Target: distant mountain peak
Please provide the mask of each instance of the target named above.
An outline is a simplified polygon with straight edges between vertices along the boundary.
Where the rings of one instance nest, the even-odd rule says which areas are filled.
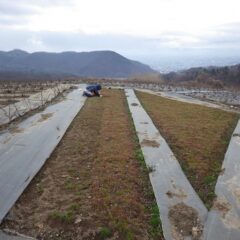
[[[24,51],[17,49],[7,52],[0,52],[0,71],[25,72],[27,73],[32,72],[59,74],[67,74],[86,77],[104,77],[123,78],[135,75],[156,72],[148,66],[139,62],[130,60],[116,52],[110,50],[86,52],[65,52],[59,53],[37,52],[30,54]]]
[[[6,52],[9,54],[13,56],[13,55],[18,56],[28,55],[29,53],[20,49],[13,49],[13,50]]]

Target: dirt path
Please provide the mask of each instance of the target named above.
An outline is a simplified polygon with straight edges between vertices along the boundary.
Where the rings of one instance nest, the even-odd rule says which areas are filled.
[[[118,90],[105,90],[103,98],[95,98],[89,99],[68,130],[65,136],[44,167],[26,190],[12,210],[7,220],[3,223],[2,228],[10,228],[22,233],[41,239],[119,239],[161,239],[161,232],[159,227],[158,212],[155,207],[155,202],[146,169],[141,165],[136,156],[137,148],[134,138],[134,133],[125,98],[123,92]]]

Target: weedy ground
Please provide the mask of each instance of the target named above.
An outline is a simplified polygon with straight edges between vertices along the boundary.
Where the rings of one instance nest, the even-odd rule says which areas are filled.
[[[90,98],[70,126],[60,143],[46,163],[14,206],[9,216],[2,224],[2,228],[9,228],[38,239],[114,239],[163,239],[159,217],[159,213],[152,190],[143,156],[138,143],[123,90],[104,90],[102,98]]]
[[[137,95],[156,126],[168,143],[179,161],[184,171],[194,188],[208,208],[210,208],[215,197],[214,190],[218,175],[223,173],[224,169],[221,168],[225,153],[231,136],[239,118],[238,114],[191,104],[184,103],[141,92],[136,92]]]

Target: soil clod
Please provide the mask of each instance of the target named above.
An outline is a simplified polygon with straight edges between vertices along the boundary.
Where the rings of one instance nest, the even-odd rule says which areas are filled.
[[[226,169],[224,168],[222,168],[219,174],[219,175],[223,175],[224,174]]]
[[[138,104],[137,103],[133,103],[130,105],[134,106],[138,106]]]
[[[230,204],[227,202],[220,199],[218,199],[214,201],[213,205],[213,209],[214,209],[220,212],[222,217],[224,218],[226,214],[227,214],[230,209]]]
[[[194,240],[195,239],[200,239],[200,238],[202,234],[202,224],[201,224],[198,216],[198,212],[193,208],[183,203],[179,203],[171,207],[169,213],[169,219],[171,223],[173,226],[172,228],[173,234],[176,238],[177,239],[183,239],[183,237],[192,236]]]
[[[239,133],[235,133],[234,132],[233,137],[240,137],[240,134]]]
[[[141,143],[142,146],[145,146],[157,148],[161,145],[156,141],[154,140],[143,139],[143,141]]]
[[[187,195],[181,190],[180,190],[177,192],[167,191],[166,194],[169,198],[171,198],[175,197],[183,199],[187,197]]]
[[[45,114],[41,114],[41,118],[37,121],[39,122],[42,122],[48,119],[53,116],[53,113],[47,113]]]

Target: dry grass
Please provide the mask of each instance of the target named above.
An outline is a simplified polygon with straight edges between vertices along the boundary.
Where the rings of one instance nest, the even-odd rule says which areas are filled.
[[[12,220],[6,220],[3,225],[29,235],[43,239],[105,239],[109,237],[113,239],[162,239],[158,224],[156,220],[157,212],[154,206],[155,201],[152,192],[147,172],[137,159],[136,150],[135,135],[124,94],[122,90],[105,90],[102,98],[94,98],[88,99],[84,107],[74,120],[61,142],[40,172],[20,198],[12,211]]]
[[[214,196],[214,189],[217,177],[220,172],[223,159],[232,133],[237,123],[239,115],[231,113],[192,104],[187,104],[140,92],[137,92],[137,95],[141,101],[155,124],[159,129],[161,133],[169,144],[175,154],[187,176],[193,186],[207,206],[210,207]]]

